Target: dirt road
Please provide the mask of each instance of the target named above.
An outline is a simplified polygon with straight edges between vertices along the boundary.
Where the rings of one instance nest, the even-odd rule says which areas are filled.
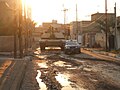
[[[91,56],[87,54],[83,53],[72,55],[67,55],[62,52],[63,51],[55,50],[49,51],[47,50],[43,52],[40,52],[39,48],[35,50],[33,56],[28,56],[24,58],[23,59],[23,60],[20,59],[12,61],[13,60],[6,60],[0,61],[0,90],[120,90],[120,64],[116,62],[114,63],[113,61],[105,60]]]
[[[85,54],[84,53],[73,55],[65,55],[64,53],[57,51],[47,51],[40,53],[37,50],[35,53],[35,56],[32,61],[29,62],[25,75],[24,80],[23,78],[22,84],[20,90],[120,90],[120,67],[118,64],[102,60],[99,59]],[[83,58],[84,57],[86,58]]]

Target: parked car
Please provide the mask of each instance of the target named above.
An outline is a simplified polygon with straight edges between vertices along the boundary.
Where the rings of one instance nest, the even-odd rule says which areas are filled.
[[[65,42],[64,53],[67,54],[76,54],[81,53],[80,46],[80,44],[75,40],[68,40]]]

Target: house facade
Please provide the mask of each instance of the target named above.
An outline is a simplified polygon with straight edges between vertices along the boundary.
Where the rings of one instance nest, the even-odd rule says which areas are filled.
[[[70,39],[76,39],[77,40],[78,35],[82,36],[82,38],[81,42],[82,40],[81,45],[83,45],[84,47],[85,43],[86,43],[86,45],[89,40],[88,39],[88,35],[85,35],[85,31],[86,32],[84,28],[84,27],[88,26],[91,22],[92,21],[74,21],[70,23]]]
[[[74,21],[70,23],[70,39],[77,39],[77,35],[80,33],[80,21]]]
[[[98,25],[97,21],[100,21],[98,20],[103,21],[104,21],[106,17],[105,13],[94,13],[96,14],[92,14],[91,17],[91,23],[86,26],[82,26],[83,28],[83,32],[85,33],[83,33],[85,37],[90,37],[88,39],[90,40],[84,39],[85,43],[85,46],[87,44],[91,47],[100,47],[105,48],[106,47],[106,33],[103,29],[102,31],[102,28],[99,27],[98,29]],[[109,19],[114,17],[114,13],[108,13],[107,18],[108,16],[108,20]],[[107,41],[109,44],[110,46],[111,44],[110,43],[112,42]],[[112,43],[114,42],[113,40]],[[113,46],[115,45],[111,45]],[[111,47],[113,48],[115,47]]]

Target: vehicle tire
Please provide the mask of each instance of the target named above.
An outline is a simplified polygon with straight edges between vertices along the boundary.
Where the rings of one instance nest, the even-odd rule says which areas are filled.
[[[81,53],[81,49],[80,48],[79,53]]]
[[[43,46],[40,47],[42,52],[43,51],[45,50],[45,47]]]
[[[65,49],[64,52],[65,54],[69,54],[68,53]]]
[[[64,51],[64,47],[61,47],[61,51]]]
[[[80,48],[77,52],[77,54],[81,53],[81,52]]]

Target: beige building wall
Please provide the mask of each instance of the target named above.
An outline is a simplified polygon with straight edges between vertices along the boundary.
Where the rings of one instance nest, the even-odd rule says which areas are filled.
[[[3,27],[7,27],[9,24],[13,23],[14,17],[14,11],[7,6],[9,5],[5,2],[0,2],[0,22],[1,22]]]
[[[36,28],[34,32],[33,33],[34,40],[37,42],[40,40],[41,36],[45,35],[45,32],[47,36],[47,32],[48,34],[50,29],[52,29],[54,32],[59,33],[63,33],[61,34],[65,35],[65,30],[64,30],[66,27],[66,31],[69,27],[69,24],[68,24],[64,26],[63,24],[57,23],[57,20],[53,20],[52,22],[43,22],[41,26],[37,27]]]
[[[10,7],[10,8],[14,8],[14,3],[15,4],[17,4],[15,6],[18,7],[19,3],[20,0],[0,0],[0,2],[3,1],[7,3]]]
[[[85,41],[84,40],[86,46],[86,43],[92,44],[88,42],[91,41],[93,42],[93,39],[95,43],[100,44],[100,46],[104,48],[105,46],[106,41],[104,40],[106,40],[105,37],[105,33],[103,32],[98,28],[96,28],[97,25],[95,21],[97,20],[101,20],[106,18],[105,13],[94,13],[96,14],[92,14],[91,17],[91,22],[85,26],[86,25],[82,26],[82,30],[84,34],[84,35],[88,35],[85,37],[88,37],[84,39]],[[108,19],[112,17],[114,17],[114,13],[108,13]],[[93,36],[93,37],[89,37],[89,36]],[[94,37],[94,39],[92,38]]]
[[[96,14],[92,14],[91,17],[91,21],[95,21],[99,19],[101,20],[106,18],[106,17],[105,13],[94,13]],[[108,13],[107,16],[108,19],[112,17],[114,17],[114,13]]]
[[[12,36],[0,36],[0,52],[10,52],[14,50],[14,37]]]
[[[95,38],[96,43],[100,45],[101,47],[105,48],[106,47],[105,44],[106,41],[104,40],[106,40],[105,33],[96,33]]]
[[[82,22],[80,21],[76,21],[78,22],[74,21],[70,23],[70,35],[71,39],[76,39],[78,37],[76,36],[82,33]],[[78,30],[78,31],[77,32],[77,30]]]

